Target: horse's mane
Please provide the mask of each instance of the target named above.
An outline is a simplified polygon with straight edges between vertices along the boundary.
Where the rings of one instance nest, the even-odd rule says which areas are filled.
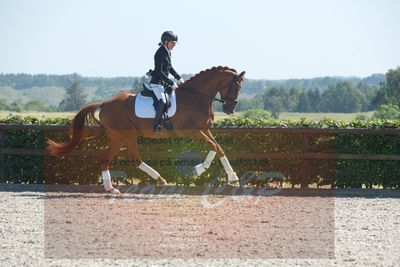
[[[204,74],[205,74],[211,71],[230,71],[236,74],[237,72],[235,69],[224,66],[214,66],[214,67],[204,70],[196,74],[184,82],[181,86],[183,87],[189,83],[193,82],[193,81],[198,79],[198,78]]]

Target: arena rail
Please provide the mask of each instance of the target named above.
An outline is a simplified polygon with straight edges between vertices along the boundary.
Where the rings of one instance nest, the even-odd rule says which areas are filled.
[[[223,132],[250,133],[250,132],[288,133],[302,134],[302,150],[299,152],[285,152],[245,153],[247,154],[236,153],[228,156],[233,159],[242,157],[253,158],[285,159],[318,160],[373,160],[396,161],[400,161],[400,155],[364,154],[348,154],[329,152],[313,152],[310,147],[312,136],[319,135],[353,134],[374,135],[400,135],[400,129],[343,129],[325,128],[321,129],[315,128],[240,128],[228,127],[224,128],[212,128],[213,133]],[[15,130],[60,131],[69,129],[69,125],[36,125],[6,124],[0,123],[0,183],[5,182],[3,159],[4,155],[36,155],[40,156],[48,154],[45,149],[30,149],[5,147],[5,141],[6,132],[10,130]],[[96,150],[77,150],[70,154],[72,156],[98,156],[103,152]],[[308,184],[306,174],[306,160],[300,169],[302,179],[301,184],[301,188],[307,188]],[[160,152],[146,152],[147,155],[155,154],[160,155]],[[89,127],[94,130],[101,130],[100,126]],[[168,155],[165,152],[163,154]]]

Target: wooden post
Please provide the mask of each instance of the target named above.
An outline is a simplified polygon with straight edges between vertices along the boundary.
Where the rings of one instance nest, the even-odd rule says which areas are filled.
[[[300,166],[300,174],[301,184],[301,188],[308,188],[309,186],[309,181],[310,183],[308,168],[307,159],[303,158],[301,161]],[[304,153],[308,153],[310,150],[310,135],[308,132],[304,132],[303,134],[302,147],[302,152]]]
[[[5,175],[4,160],[4,156],[1,152],[0,155],[0,183],[5,183]],[[1,129],[0,130],[0,152],[4,145],[5,139],[5,130]]]

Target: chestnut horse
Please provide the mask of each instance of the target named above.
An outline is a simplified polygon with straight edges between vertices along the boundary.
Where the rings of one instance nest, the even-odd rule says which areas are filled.
[[[72,140],[67,144],[58,144],[51,140],[47,140],[47,149],[50,155],[61,156],[70,153],[87,137],[86,123],[89,118],[94,118],[95,111],[100,108],[99,117],[100,121],[96,120],[105,130],[110,144],[102,157],[100,163],[105,190],[114,193],[120,192],[112,186],[109,168],[110,163],[124,145],[128,147],[129,158],[142,170],[156,180],[158,185],[167,185],[166,181],[162,178],[158,172],[141,160],[137,141],[137,137],[163,138],[173,136],[191,138],[203,144],[210,150],[204,162],[195,167],[195,173],[200,176],[211,164],[215,156],[219,157],[228,177],[228,182],[237,183],[238,179],[222,149],[211,133],[210,128],[214,119],[214,114],[212,105],[218,92],[220,93],[223,111],[228,114],[234,113],[239,93],[245,72],[238,74],[234,69],[219,66],[202,71],[182,84],[175,90],[177,107],[175,115],[171,119],[174,129],[163,131],[162,135],[155,135],[152,130],[154,118],[137,118],[134,112],[136,94],[121,93],[104,102],[91,104],[81,109],[74,118],[72,124]]]

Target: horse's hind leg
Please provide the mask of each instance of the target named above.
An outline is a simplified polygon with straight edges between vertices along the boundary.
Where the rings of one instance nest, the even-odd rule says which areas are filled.
[[[103,184],[107,192],[115,193],[116,194],[121,193],[111,185],[111,177],[110,173],[109,168],[110,163],[114,157],[118,154],[120,150],[124,143],[120,140],[112,138],[110,138],[109,141],[109,145],[107,150],[103,155],[100,162],[101,171],[102,171]]]
[[[158,172],[141,160],[139,153],[139,149],[137,141],[137,136],[134,134],[130,134],[128,138],[125,140],[129,140],[126,144],[128,148],[128,151],[131,162],[132,160],[138,168],[145,172],[157,182],[157,185],[162,186],[166,186],[167,184],[166,180],[163,178],[161,176]]]

